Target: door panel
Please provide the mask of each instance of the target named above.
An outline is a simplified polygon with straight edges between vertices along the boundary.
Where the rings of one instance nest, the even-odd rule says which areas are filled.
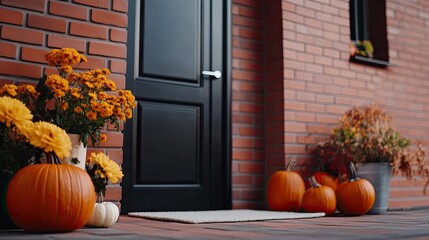
[[[136,95],[137,105],[132,122],[125,125],[124,161],[123,166],[125,175],[122,186],[123,190],[122,209],[124,213],[131,211],[202,210],[228,208],[230,203],[229,167],[227,153],[227,115],[226,78],[214,79],[200,74],[204,70],[225,70],[223,41],[225,37],[223,30],[223,1],[213,0],[143,0],[130,2],[130,9],[136,9],[129,12],[130,22],[136,25],[129,28],[127,87]]]
[[[143,52],[141,73],[150,75],[161,76],[169,78],[179,78],[193,82],[198,79],[197,73],[199,62],[201,33],[200,26],[201,20],[200,1],[196,0],[145,0],[143,8],[143,31],[142,38]]]
[[[141,102],[139,105],[142,117],[141,127],[138,136],[138,144],[141,148],[141,156],[136,156],[140,159],[153,159],[157,161],[139,161],[137,165],[139,169],[136,184],[200,184],[200,173],[199,168],[201,159],[200,154],[200,108],[197,106],[191,106],[161,103]]]

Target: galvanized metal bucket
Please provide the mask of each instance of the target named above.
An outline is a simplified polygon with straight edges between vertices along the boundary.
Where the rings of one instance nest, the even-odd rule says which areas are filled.
[[[369,163],[357,165],[358,169],[357,171],[358,177],[366,179],[370,181],[374,187],[375,191],[375,200],[374,204],[372,208],[367,214],[384,214],[387,212],[389,196],[390,191],[391,169],[389,163],[375,162],[377,163]]]

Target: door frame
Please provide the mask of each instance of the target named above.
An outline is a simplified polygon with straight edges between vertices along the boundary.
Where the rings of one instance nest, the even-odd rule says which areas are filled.
[[[231,62],[231,29],[232,25],[231,14],[231,0],[222,0],[223,4],[222,28],[223,34],[223,58],[222,62],[224,87],[222,99],[212,99],[212,102],[222,102],[223,106],[223,111],[221,115],[222,127],[220,135],[222,148],[221,152],[210,152],[211,159],[224,159],[219,165],[222,167],[224,175],[224,183],[220,185],[224,188],[222,199],[223,199],[221,209],[232,209],[232,161],[231,163],[232,155],[231,144],[232,140],[231,125],[231,71],[232,67]],[[140,18],[139,13],[140,5],[143,0],[129,1],[128,12],[127,54],[127,63],[125,87],[134,91],[132,82],[138,75],[139,53],[134,51],[140,43],[136,39],[136,34],[140,26],[140,22],[135,20]],[[130,131],[137,128],[136,114],[133,119],[125,123],[123,132],[124,136],[123,149],[123,169],[124,173],[123,184],[131,184],[132,176],[127,176],[126,173],[130,173],[132,169],[128,169],[136,157],[136,136]],[[128,213],[128,207],[122,204],[122,213]],[[128,193],[122,187],[122,197]]]

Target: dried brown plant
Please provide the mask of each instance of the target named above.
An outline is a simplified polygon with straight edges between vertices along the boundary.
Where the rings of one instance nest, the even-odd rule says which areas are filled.
[[[398,155],[391,164],[392,168],[392,173],[398,175],[402,174],[404,176],[408,179],[415,180],[417,176],[422,178],[426,181],[424,187],[423,193],[426,194],[426,191],[429,184],[429,166],[427,165],[425,160],[426,152],[421,143],[417,143],[417,150],[412,151],[408,148],[404,149],[398,153]]]
[[[426,180],[425,189],[429,184],[429,167],[425,161],[425,151],[422,144],[417,144],[417,150],[411,151],[410,140],[394,130],[391,121],[391,116],[379,105],[374,103],[366,105],[356,106],[344,113],[339,119],[338,126],[334,128],[332,133],[327,140],[318,144],[318,154],[321,159],[321,163],[329,167],[325,168],[336,171],[341,175],[344,170],[344,166],[349,160],[355,163],[384,162],[389,163],[392,167],[392,174],[401,174],[410,179],[420,176]]]

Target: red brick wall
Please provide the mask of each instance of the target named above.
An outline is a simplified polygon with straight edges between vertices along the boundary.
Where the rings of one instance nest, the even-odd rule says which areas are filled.
[[[429,85],[428,81],[429,47],[427,40],[429,36],[429,3],[422,1],[409,1],[391,0],[387,1],[387,18],[390,62],[391,66],[381,68],[349,62],[349,50],[350,34],[348,0],[272,0],[266,1],[234,0],[232,12],[233,18],[233,113],[233,207],[264,206],[264,171],[268,176],[276,169],[283,168],[286,162],[296,160],[303,176],[308,176],[314,169],[315,157],[310,153],[316,142],[325,139],[335,124],[339,115],[354,105],[376,101],[383,105],[393,117],[395,127],[402,133],[412,139],[420,140],[429,149],[429,106]],[[391,196],[389,206],[393,208],[425,205],[429,205],[429,196],[422,195],[422,180],[415,183],[398,176],[393,178]],[[281,30],[276,18],[281,13]],[[243,129],[255,129],[251,133]],[[279,71],[279,58],[282,64]]]
[[[263,208],[265,160],[264,141],[264,87],[264,43],[263,0],[232,0],[232,98],[233,100],[232,107],[232,195],[234,208]]]
[[[284,169],[286,164],[285,153],[284,136],[285,127],[284,123],[285,117],[284,113],[285,101],[285,83],[283,80],[285,74],[283,64],[283,53],[282,9],[282,3],[278,0],[264,1],[265,43],[264,61],[265,69],[265,96],[266,108],[265,141],[266,157],[265,156],[266,175],[265,180],[268,180],[267,176],[270,176],[275,170]]]
[[[264,208],[266,177],[274,170],[282,167],[291,160],[297,160],[305,177],[314,168],[314,158],[309,152],[314,143],[323,138],[329,133],[339,114],[356,104],[377,101],[386,106],[393,117],[397,128],[412,139],[418,139],[429,147],[429,128],[428,121],[429,85],[426,81],[429,71],[427,67],[429,50],[428,38],[429,4],[423,0],[413,1],[387,0],[388,31],[390,62],[396,65],[383,69],[360,64],[350,63],[348,59],[349,27],[348,0],[232,0],[232,99],[232,134],[233,208]],[[44,0],[0,0],[0,84],[8,83],[35,82],[47,69],[42,55],[51,48],[74,47],[89,58],[89,62],[81,68],[111,68],[113,78],[121,89],[125,84],[127,7],[128,0],[70,0],[66,1]],[[429,197],[422,196],[420,183],[409,182],[400,177],[395,177],[392,182],[391,207],[429,205]],[[112,158],[122,163],[122,134],[106,128],[110,140],[101,147]],[[116,184],[108,189],[107,199],[117,201],[121,199],[121,188]]]
[[[88,63],[78,66],[83,69],[101,68],[108,67],[112,73],[109,77],[116,82],[119,89],[125,86],[127,22],[128,0],[73,0],[66,1],[44,0],[0,0],[0,84],[11,83],[36,83],[45,71],[52,73],[52,69],[47,68],[43,55],[52,48],[72,47],[88,57]],[[121,133],[111,129],[105,129],[108,137],[107,142],[103,143],[100,149],[89,147],[89,151],[102,151],[108,154],[110,158],[122,163],[122,151],[123,137]],[[110,185],[106,193],[106,199],[112,201],[119,201],[121,197],[121,189],[119,185]]]
[[[348,47],[350,42],[348,12],[348,1],[282,1],[283,38],[284,96],[284,139],[285,153],[284,158],[288,161],[295,160],[304,178],[308,177],[315,168],[316,161],[312,151],[316,142],[324,139],[331,131],[332,126],[337,120],[338,116],[354,104],[368,100],[365,84],[354,78],[348,59]],[[357,85],[361,88],[363,95],[359,95]]]
[[[376,74],[371,79],[375,87],[375,99],[380,99],[383,104],[387,105],[394,118],[394,122],[401,132],[413,139],[420,140],[426,148],[428,156],[429,154],[429,71],[428,67],[429,61],[429,45],[427,41],[429,34],[429,2],[420,0],[418,1],[402,1],[398,0],[392,1],[386,1],[388,32],[390,56],[391,62],[396,65],[384,71],[376,71]],[[421,187],[423,184],[421,180],[416,183],[408,181],[400,177],[396,177],[392,182],[392,188],[389,206],[394,207],[400,207],[429,205],[429,195],[425,196],[422,194]]]

